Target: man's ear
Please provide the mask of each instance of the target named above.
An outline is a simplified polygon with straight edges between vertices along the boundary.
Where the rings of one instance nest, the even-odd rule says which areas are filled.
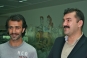
[[[78,25],[78,27],[82,27],[83,23],[83,21],[81,20],[79,20]]]
[[[25,28],[23,28],[22,33],[25,31]]]

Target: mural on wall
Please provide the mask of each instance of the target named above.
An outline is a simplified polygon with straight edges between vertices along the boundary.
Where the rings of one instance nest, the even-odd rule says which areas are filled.
[[[61,25],[57,25],[59,26],[56,28],[54,28],[51,16],[49,15],[48,14],[46,21],[47,21],[47,25],[45,27],[44,24],[44,17],[42,16],[40,16],[40,25],[35,27],[32,26],[28,28],[26,32],[27,32],[26,35],[28,37],[28,41],[27,42],[32,45],[37,49],[38,57],[39,58],[46,58],[48,55],[50,51],[51,47],[52,47],[55,40],[58,36],[63,36],[63,29]],[[44,56],[43,57],[43,55],[44,55]]]
[[[47,58],[48,54],[49,54],[50,50],[51,49],[56,38],[60,36],[63,36],[63,29],[61,25],[57,25],[59,26],[55,28],[53,23],[52,18],[50,15],[47,15],[46,19],[47,17],[46,21],[47,25],[45,27],[44,24],[45,20],[43,16],[40,16],[40,25],[38,26],[32,26],[32,25],[27,28],[26,33],[23,39],[23,40],[32,45],[36,48],[38,56],[38,58]],[[7,41],[9,37],[4,35],[3,37],[2,35],[3,40]],[[6,38],[7,38],[7,39],[6,40]]]

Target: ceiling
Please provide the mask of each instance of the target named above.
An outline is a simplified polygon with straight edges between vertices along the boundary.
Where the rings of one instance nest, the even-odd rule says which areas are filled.
[[[3,14],[15,12],[29,10],[39,8],[52,6],[59,5],[63,4],[76,2],[81,1],[86,1],[84,0],[65,0],[67,1],[63,0],[0,0],[0,15]]]

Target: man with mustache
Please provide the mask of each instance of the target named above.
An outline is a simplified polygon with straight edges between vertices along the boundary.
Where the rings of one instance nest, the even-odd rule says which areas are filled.
[[[64,32],[65,36],[61,37],[58,37],[55,41],[53,46],[48,56],[48,58],[87,58],[87,37],[83,34],[82,30],[84,23],[84,15],[81,10],[73,8],[67,8],[64,12],[63,22]]]
[[[29,44],[28,44],[24,41],[21,39],[24,37],[27,26],[25,19],[22,15],[18,14],[14,14],[16,15],[12,15],[7,19],[6,24],[5,26],[7,30],[9,35],[10,35],[10,40],[9,41],[5,43],[0,45],[0,58],[37,58],[37,56],[36,49],[32,46]]]

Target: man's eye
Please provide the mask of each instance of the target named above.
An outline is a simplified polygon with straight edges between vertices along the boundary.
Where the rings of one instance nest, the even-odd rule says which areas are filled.
[[[20,29],[20,27],[16,27],[16,29]]]
[[[70,21],[72,20],[68,20],[68,22]]]
[[[9,27],[9,29],[12,29],[12,27]]]

